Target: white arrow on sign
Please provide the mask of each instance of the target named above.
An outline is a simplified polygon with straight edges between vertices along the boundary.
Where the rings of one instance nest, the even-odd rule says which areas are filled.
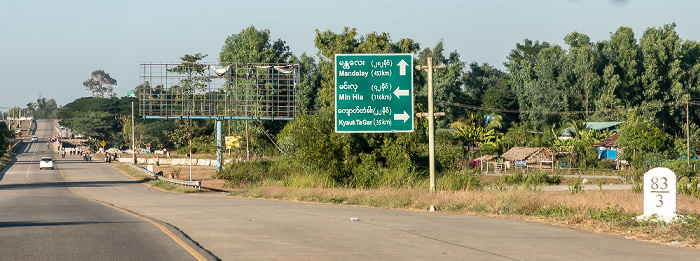
[[[397,64],[400,68],[400,75],[406,75],[406,66],[408,66],[407,61],[406,63],[403,59]]]
[[[404,122],[404,123],[411,117],[406,113],[408,112],[404,111],[403,114],[394,114],[394,120],[403,120]]]
[[[408,96],[409,94],[409,90],[400,90],[400,87],[398,88],[393,92],[396,96],[396,97],[400,99],[400,96]]]

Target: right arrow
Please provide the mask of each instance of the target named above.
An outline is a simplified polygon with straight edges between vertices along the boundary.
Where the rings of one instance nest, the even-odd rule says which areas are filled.
[[[403,59],[397,64],[400,68],[400,75],[406,75],[406,66],[408,66],[408,63],[406,62]]]
[[[396,97],[400,99],[400,96],[408,96],[409,94],[409,90],[400,90],[400,87],[398,88],[393,92],[396,96]]]
[[[394,120],[403,120],[404,122],[404,123],[411,117],[406,113],[408,112],[404,111],[403,114],[394,114]]]

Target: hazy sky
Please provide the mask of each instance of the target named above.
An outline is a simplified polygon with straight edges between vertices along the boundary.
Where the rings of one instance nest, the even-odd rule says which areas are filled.
[[[82,84],[94,70],[103,69],[119,82],[114,91],[121,97],[139,84],[139,64],[143,62],[177,62],[185,54],[203,53],[209,55],[203,62],[215,62],[226,38],[252,25],[259,29],[269,29],[273,39],[283,39],[295,55],[305,53],[315,56],[317,51],[314,45],[315,30],[341,32],[345,26],[357,28],[362,35],[372,32],[388,32],[394,42],[404,38],[411,38],[420,44],[421,48],[432,47],[442,38],[447,53],[457,50],[463,62],[488,63],[502,69],[509,51],[526,38],[562,45],[564,36],[574,31],[589,35],[592,41],[606,40],[620,26],[632,27],[638,40],[645,29],[675,22],[680,38],[700,41],[700,0],[659,0],[554,0],[404,1],[363,0],[343,1],[252,1],[118,0],[53,1],[36,0],[32,1],[4,1],[0,7],[0,111],[16,105],[23,107],[41,97],[54,98],[61,106],[78,98],[92,95]]]

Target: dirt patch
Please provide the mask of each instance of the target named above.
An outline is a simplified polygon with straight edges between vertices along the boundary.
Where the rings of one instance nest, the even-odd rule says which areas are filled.
[[[227,182],[222,179],[213,178],[216,173],[216,167],[196,166],[192,166],[191,173],[191,180],[201,180],[202,184],[202,189],[217,191],[231,191],[231,187],[226,187]],[[190,166],[162,166],[154,166],[154,172],[158,173],[158,172],[162,171],[164,176],[184,180],[190,180]]]

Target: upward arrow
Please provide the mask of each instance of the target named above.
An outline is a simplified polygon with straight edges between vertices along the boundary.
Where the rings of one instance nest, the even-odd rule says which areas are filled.
[[[407,61],[406,63],[403,59],[396,65],[400,67],[400,75],[406,75],[406,66],[408,66],[408,65]]]

